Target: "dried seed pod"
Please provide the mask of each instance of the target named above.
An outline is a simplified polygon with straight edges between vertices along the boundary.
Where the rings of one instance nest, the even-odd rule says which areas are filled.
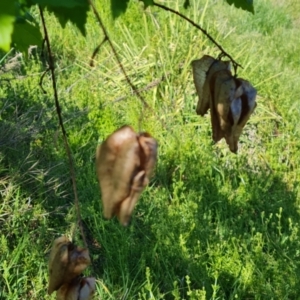
[[[53,244],[50,254],[49,263],[49,277],[48,294],[50,294],[54,291],[60,288],[60,286],[71,281],[76,277],[81,274],[83,270],[87,267],[90,262],[89,254],[87,249],[81,248],[76,246],[69,241],[67,237],[63,236],[56,239]]]
[[[233,102],[231,106],[231,110],[233,115],[235,110],[240,112],[239,116],[238,120],[234,119],[234,123],[232,127],[230,135],[227,137],[225,136],[227,144],[228,144],[232,152],[237,152],[238,148],[238,141],[243,129],[250,117],[254,110],[256,106],[256,100],[255,102],[257,92],[255,88],[247,81],[243,79],[239,78],[237,80],[239,83],[242,90],[242,95]],[[236,114],[236,119],[238,116],[238,114]]]
[[[196,113],[203,116],[210,107],[211,120],[213,135],[213,140],[217,142],[224,137],[231,151],[236,153],[238,149],[238,141],[244,127],[256,105],[255,99],[256,95],[256,91],[248,81],[238,78],[233,77],[230,71],[230,62],[217,60],[209,56],[205,55],[201,59],[192,61],[193,75],[194,81],[199,98],[196,111]]]
[[[91,277],[82,277],[84,278],[76,277],[72,282],[64,284],[60,288],[57,292],[56,299],[59,300],[91,300],[95,291],[95,278]]]
[[[212,56],[205,55],[200,59],[192,61],[191,66],[192,64],[193,76],[194,82],[198,96],[198,101],[196,110],[197,114],[199,114],[203,116],[207,111],[209,107],[209,101],[208,103],[203,101],[203,90],[204,82],[205,82],[208,70],[215,60]]]
[[[241,79],[234,78],[230,72],[225,70],[223,70],[215,73],[212,78],[211,83],[211,92],[213,95],[213,106],[211,110],[215,109],[215,116],[211,117],[219,120],[219,127],[213,124],[214,141],[218,141],[220,138],[224,137],[232,152],[236,153],[238,149],[238,140],[242,131],[242,129],[246,123],[254,109],[256,91],[248,82]]]
[[[97,148],[96,155],[96,169],[102,196],[103,209],[105,218],[110,218],[116,214],[121,224],[127,226],[136,203],[141,193],[148,182],[157,158],[157,142],[148,133],[136,134],[130,126],[123,126],[112,134]]]
[[[199,79],[196,86],[195,75],[194,80],[199,99],[197,105],[196,111],[199,115],[203,116],[207,111],[210,107],[211,95],[210,83],[211,79],[215,72],[222,70],[230,70],[230,61],[222,61],[214,59],[209,56],[205,56],[193,65],[193,70],[198,68],[198,78],[201,78],[201,80]]]
[[[48,295],[52,294],[52,292],[56,290],[63,284],[64,278],[65,269],[68,263],[68,248],[70,244],[70,242],[67,237],[63,236],[54,240],[54,242],[50,253],[49,262],[49,274]]]
[[[65,272],[65,282],[67,282],[71,281],[77,276],[81,274],[91,262],[88,249],[77,246],[76,246],[72,244],[69,247],[69,257],[67,266]]]

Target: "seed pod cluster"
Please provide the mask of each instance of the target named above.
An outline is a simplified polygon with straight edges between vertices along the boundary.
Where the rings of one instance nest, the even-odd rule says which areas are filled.
[[[202,116],[210,109],[213,139],[216,143],[224,137],[231,151],[236,153],[238,149],[238,141],[243,129],[254,110],[256,106],[256,89],[248,81],[241,78],[237,78],[233,76],[230,70],[230,61],[225,61],[217,60],[205,54],[201,59],[192,61],[193,75],[194,81],[198,97],[198,101],[196,110],[197,114]]]
[[[63,236],[56,239],[53,244],[50,254],[49,261],[49,276],[48,293],[49,295],[56,291],[57,291],[57,300],[90,300],[95,290],[95,278],[83,278],[79,276],[90,263],[89,250],[75,245],[65,236]]]
[[[128,225],[131,215],[140,195],[145,187],[148,183],[153,171],[157,158],[157,141],[147,133],[137,133],[129,126],[123,126],[110,135],[101,145],[97,147],[96,154],[96,169],[101,191],[104,217],[110,220],[115,214],[123,226]]]

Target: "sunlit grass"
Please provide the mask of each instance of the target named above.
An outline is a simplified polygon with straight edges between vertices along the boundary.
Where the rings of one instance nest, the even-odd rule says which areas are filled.
[[[48,17],[48,26],[55,56],[59,95],[64,120],[76,167],[76,178],[82,217],[94,265],[85,272],[97,278],[97,299],[299,299],[300,295],[298,280],[300,273],[299,255],[300,173],[299,151],[300,147],[300,84],[299,4],[296,0],[287,3],[275,0],[255,2],[255,16],[232,7],[221,1],[193,1],[190,10],[183,10],[183,1],[164,1],[165,4],[179,10],[204,27],[243,66],[238,75],[251,81],[258,91],[257,107],[241,137],[237,156],[232,154],[223,140],[214,146],[211,139],[211,128],[208,116],[198,117],[195,112],[197,97],[192,78],[190,63],[205,54],[217,56],[218,50],[203,34],[176,16],[152,7],[145,10],[133,0],[127,13],[114,22],[110,16],[108,1],[102,0],[97,4],[121,60],[133,83],[140,89],[157,82],[141,92],[151,109],[146,109],[130,89],[107,43],[100,50],[95,59],[95,68],[89,66],[91,54],[104,37],[93,16],[89,15],[86,38],[81,37],[76,29],[70,25],[63,31],[52,17]],[[44,95],[39,86],[39,79],[44,67],[37,57],[21,62],[22,68],[3,74],[10,81],[0,88],[0,299],[55,299],[47,295],[47,260],[51,243],[58,235],[71,233],[75,221],[72,188],[69,178],[69,168],[55,111],[50,78],[46,75],[42,85],[48,94]],[[116,220],[103,220],[99,189],[94,170],[94,156],[96,145],[115,129],[125,124],[150,132],[159,141],[159,158],[154,176],[135,209],[130,227],[122,228]],[[0,63],[5,63],[10,57],[2,57]]]

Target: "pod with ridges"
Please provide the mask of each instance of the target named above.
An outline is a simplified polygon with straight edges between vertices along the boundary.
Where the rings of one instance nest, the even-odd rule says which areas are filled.
[[[157,159],[157,142],[149,134],[145,133],[138,134],[129,126],[123,126],[110,135],[101,145],[97,147],[96,154],[96,166],[98,179],[101,191],[104,217],[108,219],[116,215],[122,225],[128,225],[132,212],[138,200],[141,193],[147,184],[152,173]]]

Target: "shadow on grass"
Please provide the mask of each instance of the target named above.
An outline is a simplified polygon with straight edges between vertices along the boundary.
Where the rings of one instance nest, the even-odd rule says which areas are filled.
[[[191,156],[169,155],[161,155],[155,175],[150,185],[144,192],[134,212],[131,225],[126,228],[121,227],[116,219],[110,220],[103,220],[99,195],[93,198],[89,213],[84,219],[91,231],[91,235],[98,247],[92,248],[92,254],[98,262],[94,265],[97,276],[101,277],[113,296],[117,298],[132,299],[137,298],[138,293],[153,293],[155,298],[176,299],[176,293],[183,299],[200,299],[200,295],[206,294],[206,299],[258,299],[257,295],[263,299],[299,298],[300,292],[297,284],[300,271],[298,260],[300,241],[298,232],[299,218],[297,202],[296,187],[283,181],[287,171],[275,172],[262,162],[254,166],[242,155],[223,159],[219,154],[213,153],[208,160]],[[149,273],[145,275],[148,267]]]
[[[40,262],[40,266],[47,268],[47,259],[51,244],[57,236],[68,232],[74,220],[73,208],[74,200],[69,170],[69,166],[53,101],[52,96],[44,95],[38,89],[30,94],[19,85],[13,86],[1,86],[4,97],[0,98],[0,193],[0,225],[3,242],[7,243],[1,254],[2,258],[8,262],[7,270],[10,275],[10,287],[0,279],[0,285],[4,287],[0,293],[0,297],[8,298],[13,295],[8,294],[9,288],[17,291],[20,284],[30,286],[34,279],[38,275],[35,262]],[[76,126],[88,123],[87,114],[70,105],[63,114],[64,120],[75,120]],[[13,253],[22,247],[23,251],[18,256],[12,257]],[[23,292],[22,297],[28,298],[26,294],[27,290],[22,288]],[[88,159],[77,154],[78,160]],[[43,290],[39,289],[42,294],[36,298],[44,298]],[[18,273],[13,271],[18,264]],[[20,279],[17,273],[25,275]],[[42,273],[47,278],[47,271]],[[77,147],[76,140],[72,146]],[[46,280],[43,286],[47,286]],[[91,153],[86,153],[87,157]],[[27,252],[31,249],[31,254]]]
[[[300,273],[298,260],[300,244],[298,230],[299,217],[296,193],[292,183],[284,183],[285,172],[275,172],[262,165],[255,169],[242,157],[226,161],[212,154],[207,161],[188,154],[179,158],[168,154],[161,157],[152,185],[144,192],[134,213],[131,227],[122,228],[116,220],[104,221],[101,213],[100,196],[94,170],[93,155],[97,137],[97,131],[81,150],[82,154],[75,151],[74,158],[77,164],[79,196],[83,206],[82,216],[86,225],[95,274],[109,286],[116,297],[135,298],[139,292],[155,290],[158,299],[160,292],[167,299],[173,299],[177,288],[181,298],[187,298],[188,287],[186,275],[191,279],[190,288],[195,292],[205,290],[207,299],[235,299],[254,299],[258,294],[262,298],[299,298],[300,294],[297,284]],[[30,234],[29,244],[41,239],[37,247],[40,251],[37,261],[46,260],[43,253],[59,232],[64,233],[72,221],[69,214],[73,201],[68,165],[53,104],[44,96],[36,100],[24,91],[8,91],[6,99],[2,99],[0,127],[3,133],[0,138],[1,156],[1,179],[9,175],[16,187],[21,187],[22,195],[15,210],[9,212],[17,218],[2,225],[2,232],[9,238],[11,251],[24,233]],[[67,133],[90,121],[85,114],[71,107],[64,114],[65,119],[77,119],[74,128],[68,128]],[[83,144],[73,140],[70,146],[75,147]],[[150,279],[144,273],[148,266],[150,270]],[[148,279],[151,285],[146,285]],[[129,289],[128,294],[124,287]]]
[[[173,290],[171,284],[176,280],[182,284],[181,298],[186,297],[187,287],[183,280],[187,274],[192,282],[191,287],[196,290],[205,289],[207,299],[236,299],[256,299],[258,294],[263,298],[298,298],[300,294],[297,282],[300,272],[300,265],[298,261],[300,241],[298,232],[299,218],[296,190],[292,183],[285,183],[283,179],[284,175],[263,167],[259,170],[251,168],[244,159],[235,159],[242,170],[235,166],[229,167],[226,163],[214,161],[205,166],[207,175],[203,175],[199,161],[193,160],[176,165],[175,161],[163,162],[157,174],[154,190],[161,188],[168,194],[153,210],[149,231],[153,233],[154,252],[158,253],[160,262],[150,262],[161,292]],[[173,178],[166,187],[166,178]],[[167,201],[167,208],[162,201]],[[165,298],[172,300],[172,296]],[[169,276],[171,280],[165,280]]]

